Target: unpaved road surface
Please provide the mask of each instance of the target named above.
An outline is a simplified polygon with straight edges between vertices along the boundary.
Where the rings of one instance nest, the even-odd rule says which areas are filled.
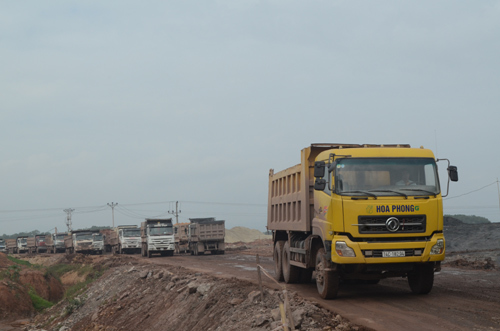
[[[287,287],[307,299],[318,303],[322,306],[348,319],[353,323],[378,330],[496,330],[500,330],[500,271],[493,271],[456,269],[444,266],[442,272],[436,274],[433,291],[427,295],[412,295],[405,279],[383,279],[378,285],[358,284],[342,284],[338,298],[334,300],[323,300],[317,294],[314,281],[310,284],[287,285]],[[164,264],[179,266],[228,278],[234,277],[257,283],[256,256],[234,251],[224,255],[206,255],[202,256],[180,255],[169,257],[155,257],[150,259],[138,258],[153,264]],[[260,256],[261,265],[272,275],[273,263],[271,256]],[[279,285],[263,275],[264,286],[277,289],[284,284]]]

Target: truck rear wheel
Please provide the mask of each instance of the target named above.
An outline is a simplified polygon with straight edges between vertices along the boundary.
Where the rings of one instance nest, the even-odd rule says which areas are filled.
[[[283,247],[282,262],[283,276],[285,283],[296,283],[299,281],[301,273],[301,268],[294,266],[290,264],[291,259],[291,255],[289,243],[290,242],[286,241]]]
[[[275,279],[279,281],[283,281],[284,280],[283,275],[283,269],[282,260],[283,252],[283,248],[285,241],[277,241],[274,247],[273,257],[274,263]]]
[[[424,264],[417,264],[414,271],[408,273],[408,281],[411,291],[415,294],[428,294],[431,290],[433,286],[434,274],[434,267],[433,263],[426,263]]]
[[[329,262],[326,258],[324,248],[320,248],[317,252],[316,257],[316,265],[315,269],[316,279],[316,284],[318,292],[323,299],[332,299],[336,297],[338,292],[339,286],[339,276],[337,271],[328,270]]]

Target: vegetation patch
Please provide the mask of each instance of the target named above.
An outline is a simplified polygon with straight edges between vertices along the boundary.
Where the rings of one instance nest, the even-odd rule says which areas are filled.
[[[68,272],[72,271],[76,271],[79,276],[85,276],[85,281],[77,283],[71,286],[66,290],[65,297],[68,300],[72,300],[84,291],[88,287],[86,286],[90,284],[96,280],[103,275],[104,269],[90,265],[73,265],[74,267],[73,269],[66,271]]]
[[[28,292],[31,299],[34,309],[39,312],[47,308],[53,307],[53,303],[50,302],[37,295],[37,293],[32,289],[31,288]]]

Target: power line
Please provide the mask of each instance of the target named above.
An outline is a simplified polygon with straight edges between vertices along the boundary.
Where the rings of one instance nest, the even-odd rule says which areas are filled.
[[[460,197],[473,193],[477,192],[484,189],[488,187],[496,184],[498,182],[496,181],[492,183],[491,183],[480,188],[460,195],[447,198],[443,199],[444,200],[448,200]]]

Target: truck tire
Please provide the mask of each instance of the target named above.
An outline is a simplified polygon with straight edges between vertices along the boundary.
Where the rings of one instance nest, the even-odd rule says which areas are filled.
[[[283,247],[282,262],[283,276],[285,283],[289,284],[292,283],[296,283],[299,281],[301,273],[301,268],[294,266],[290,264],[291,259],[291,255],[289,243],[290,242],[286,241]]]
[[[283,268],[282,261],[283,251],[283,247],[285,243],[285,241],[277,241],[274,247],[273,254],[275,277],[276,281],[282,281],[284,280],[283,275]]]
[[[414,271],[408,273],[408,281],[411,291],[415,294],[428,294],[431,290],[433,286],[434,274],[434,263],[425,263],[423,264],[416,264]]]
[[[326,258],[324,248],[320,248],[316,254],[316,264],[315,268],[316,278],[316,284],[318,292],[323,299],[332,299],[336,297],[338,292],[339,286],[339,276],[337,271],[329,270],[327,268],[329,264]]]

